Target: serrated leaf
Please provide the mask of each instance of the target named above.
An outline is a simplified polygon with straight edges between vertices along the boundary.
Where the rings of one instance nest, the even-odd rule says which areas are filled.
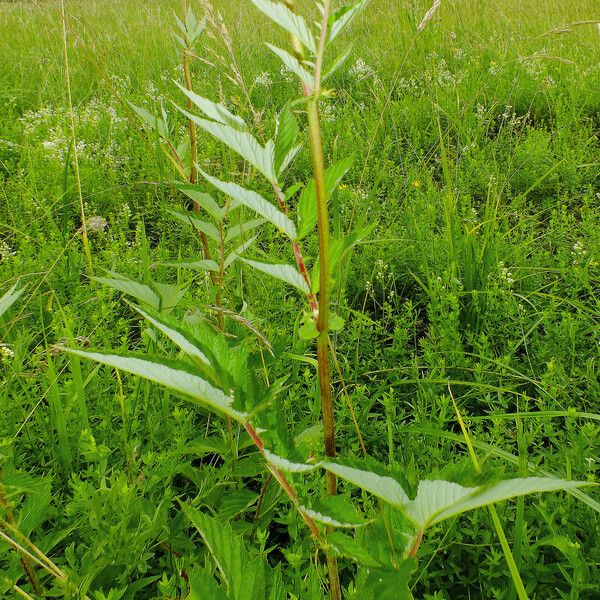
[[[218,570],[227,590],[227,599],[232,600],[284,600],[286,596],[281,580],[280,570],[270,568],[264,557],[251,555],[246,549],[241,538],[233,533],[232,527],[187,505],[182,505],[182,510],[199,532]]]
[[[298,207],[298,212],[300,224],[298,233],[299,239],[302,239],[308,234],[313,231],[318,219],[316,189],[314,179],[311,179],[307,186],[304,188],[301,194]],[[326,182],[327,197],[329,198],[340,182],[343,177],[351,167],[354,161],[354,156],[350,155],[344,159],[333,164],[327,168],[325,176]]]
[[[247,415],[232,408],[234,399],[195,374],[188,371],[182,364],[162,359],[152,359],[137,357],[126,353],[126,355],[66,349],[69,353],[101,363],[146,379],[164,386],[189,398],[198,404],[215,412],[227,415],[238,421],[244,421]]]
[[[132,109],[150,129],[157,132],[162,138],[167,139],[169,138],[169,133],[168,124],[162,119],[153,115],[145,109],[136,105],[129,101],[127,101],[128,104]]]
[[[219,265],[215,261],[208,259],[201,259],[196,261],[183,259],[182,260],[167,262],[156,263],[157,265],[167,267],[187,268],[211,271],[215,272],[219,272]]]
[[[185,600],[227,600],[227,593],[223,589],[219,587],[211,572],[207,569],[196,566],[188,572],[189,593]]]
[[[334,11],[330,16],[328,21],[329,27],[328,42],[331,43],[354,19],[365,7],[369,0],[360,0],[357,2],[340,8]]]
[[[372,472],[341,464],[329,462],[325,462],[321,464],[325,469],[346,480],[371,493],[394,506],[399,508],[405,506],[410,500],[398,482],[390,476],[383,476]]]
[[[275,175],[273,161],[273,146],[268,144],[263,147],[250,132],[238,129],[230,125],[205,119],[192,114],[182,108],[178,107],[181,112],[205,131],[226,145],[255,167],[270,181],[275,181]]]
[[[152,315],[137,306],[131,304],[129,305],[172,341],[186,354],[206,364],[210,364],[209,360],[199,347],[199,343],[187,332],[179,327],[170,323],[163,317],[156,315]]]
[[[201,170],[200,171],[203,177],[219,190],[232,198],[238,203],[243,205],[251,209],[274,225],[287,236],[292,239],[296,239],[296,229],[292,220],[256,192],[249,190],[231,182],[225,182],[211,176]]]
[[[295,74],[310,88],[314,87],[314,78],[303,66],[296,57],[284,50],[266,42],[266,46],[279,57],[286,67]]]
[[[224,240],[226,243],[231,241],[249,232],[258,227],[266,222],[266,219],[262,218],[257,218],[241,223],[237,223],[229,225]]]
[[[2,317],[8,310],[19,298],[24,292],[27,286],[17,290],[18,283],[15,283],[0,299],[0,317]]]
[[[294,13],[283,4],[266,0],[251,0],[256,7],[268,17],[287,31],[298,38],[302,43],[311,53],[315,53],[316,49],[314,37],[304,19],[300,16]]]
[[[183,212],[173,209],[168,209],[168,212],[183,224],[191,225],[198,231],[202,232],[210,238],[217,242],[220,242],[220,238],[219,229],[212,223],[207,222],[200,219],[189,212]]]
[[[243,119],[233,114],[222,104],[216,103],[189,90],[176,81],[175,83],[180,89],[192,102],[195,106],[201,110],[206,117],[221,124],[226,125],[240,131],[248,131],[247,125]]]
[[[335,59],[331,66],[322,77],[322,80],[325,81],[330,77],[343,66],[351,54],[352,47]]]
[[[257,236],[252,237],[240,245],[232,252],[225,258],[223,266],[225,270],[242,254],[249,248],[251,247],[257,238]]]
[[[474,509],[528,494],[572,489],[592,484],[588,482],[584,482],[538,477],[529,477],[504,480],[490,486],[481,486],[477,488],[469,488],[445,481],[420,481],[417,495],[410,505],[408,511],[409,516],[424,525],[423,529],[447,519]]]
[[[264,448],[265,459],[270,463],[279,469],[285,472],[302,473],[312,472],[316,470],[321,466],[318,464],[296,463],[275,454]]]
[[[204,191],[197,185],[186,183],[176,183],[173,184],[175,188],[180,191],[206,211],[218,222],[222,221],[225,213],[225,209],[218,205],[212,196]]]
[[[111,278],[92,276],[93,280],[108,286],[118,291],[122,292],[131,296],[157,310],[159,310],[161,305],[161,299],[157,292],[147,285],[143,284],[111,271],[106,271],[114,277]]]
[[[329,496],[315,502],[311,508],[302,505],[301,510],[310,516],[315,520],[326,525],[342,528],[357,528],[367,525],[369,521],[364,518],[364,516],[359,513],[348,499],[342,496]]]
[[[293,266],[286,264],[280,264],[264,263],[240,257],[239,258],[240,260],[253,267],[278,279],[295,287],[299,290],[306,294],[309,293],[308,285],[300,273]]]
[[[289,106],[286,106],[279,116],[274,148],[274,165],[275,171],[278,176],[283,169],[284,163],[289,163],[287,157],[293,148],[299,132],[298,124]]]
[[[324,539],[332,548],[337,555],[349,558],[365,566],[376,568],[382,566],[380,562],[370,555],[367,549],[354,538],[346,534],[336,531],[326,535]]]
[[[241,489],[227,493],[223,498],[219,511],[219,518],[221,519],[228,520],[245,511],[257,501],[259,497],[256,493],[246,489]]]
[[[307,317],[303,322],[299,328],[298,333],[300,338],[307,341],[315,339],[318,337],[319,333],[315,320],[311,317]]]

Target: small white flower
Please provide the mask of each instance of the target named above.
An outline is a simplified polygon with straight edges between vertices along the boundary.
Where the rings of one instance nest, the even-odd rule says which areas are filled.
[[[0,343],[0,362],[8,361],[9,360],[14,357],[14,353],[11,348],[7,344],[3,343]]]
[[[271,86],[272,82],[271,76],[269,72],[263,71],[256,76],[254,81],[254,85],[259,87],[263,87],[267,88]]]

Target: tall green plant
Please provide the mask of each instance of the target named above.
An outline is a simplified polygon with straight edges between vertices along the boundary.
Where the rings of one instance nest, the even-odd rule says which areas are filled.
[[[273,409],[282,381],[266,387],[256,374],[252,356],[243,342],[228,343],[228,338],[208,325],[186,326],[162,313],[136,307],[141,316],[176,345],[186,357],[184,363],[150,356],[74,350],[70,352],[156,382],[186,397],[207,410],[239,423],[261,454],[269,471],[293,504],[327,557],[330,596],[336,600],[342,596],[336,557],[345,556],[361,564],[355,586],[365,590],[361,598],[411,598],[409,579],[424,534],[432,526],[473,509],[530,493],[573,488],[583,484],[549,478],[518,478],[486,486],[467,487],[444,480],[422,480],[413,499],[404,483],[390,475],[386,467],[368,461],[359,465],[336,459],[334,407],[329,362],[330,331],[340,326],[340,319],[332,314],[330,297],[332,268],[362,236],[356,231],[331,243],[328,203],[332,193],[352,164],[351,156],[326,166],[318,105],[331,95],[322,85],[349,55],[345,51],[326,68],[326,51],[366,4],[364,0],[333,10],[328,0],[317,5],[320,15],[314,27],[297,13],[293,0],[283,3],[266,0],[251,0],[256,7],[291,36],[291,50],[267,45],[299,80],[303,96],[279,112],[273,137],[264,142],[255,136],[250,125],[226,107],[194,92],[189,85],[180,86],[188,105],[180,110],[187,120],[235,152],[268,184],[273,201],[255,188],[261,188],[224,179],[197,167],[197,174],[207,186],[226,199],[221,202],[211,197],[203,185],[190,182],[181,189],[211,215],[212,222],[178,215],[220,246],[221,265],[205,257],[197,266],[219,273],[221,282],[225,267],[225,216],[242,206],[257,215],[246,228],[273,228],[288,240],[293,263],[247,257],[245,244],[226,255],[295,289],[306,299],[308,309],[301,333],[304,338],[315,340],[324,435],[324,460],[308,460],[309,453],[289,443],[278,427]],[[294,111],[301,105],[305,109],[312,168],[297,201],[297,219],[292,219],[292,199],[300,187],[283,189],[283,176],[300,150],[300,126]],[[382,517],[369,524],[355,509],[347,497],[337,496],[337,477],[377,496],[383,503]],[[323,469],[326,475],[328,498],[311,503],[299,497],[286,473],[309,475]],[[157,119],[137,110],[169,146],[168,118]],[[303,241],[316,231],[319,253],[313,264],[305,255]],[[213,524],[204,523],[198,528],[205,539],[214,538]],[[361,530],[355,538],[332,529],[344,528]],[[197,526],[197,516],[190,517]]]

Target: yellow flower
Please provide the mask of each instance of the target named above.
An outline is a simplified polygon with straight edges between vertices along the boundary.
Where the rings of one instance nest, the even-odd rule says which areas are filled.
[[[340,183],[338,187],[340,191],[341,190],[345,190],[347,187],[347,185],[343,183]]]
[[[413,187],[418,188],[422,185],[420,180],[417,179],[412,182]]]

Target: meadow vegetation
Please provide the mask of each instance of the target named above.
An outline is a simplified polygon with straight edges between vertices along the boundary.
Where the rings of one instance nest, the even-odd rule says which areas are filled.
[[[82,0],[61,2],[0,1],[0,455],[0,597],[120,599],[403,599],[592,600],[600,597],[600,496],[596,485],[600,460],[600,302],[600,14],[594,0],[441,1],[424,24],[426,0],[369,0],[322,56],[316,2],[299,0],[297,9],[315,33],[314,43],[297,22],[290,40],[290,21],[264,0]],[[346,60],[319,85],[334,63],[349,50]],[[289,51],[283,62],[264,42]],[[329,37],[346,12],[329,21]]]

